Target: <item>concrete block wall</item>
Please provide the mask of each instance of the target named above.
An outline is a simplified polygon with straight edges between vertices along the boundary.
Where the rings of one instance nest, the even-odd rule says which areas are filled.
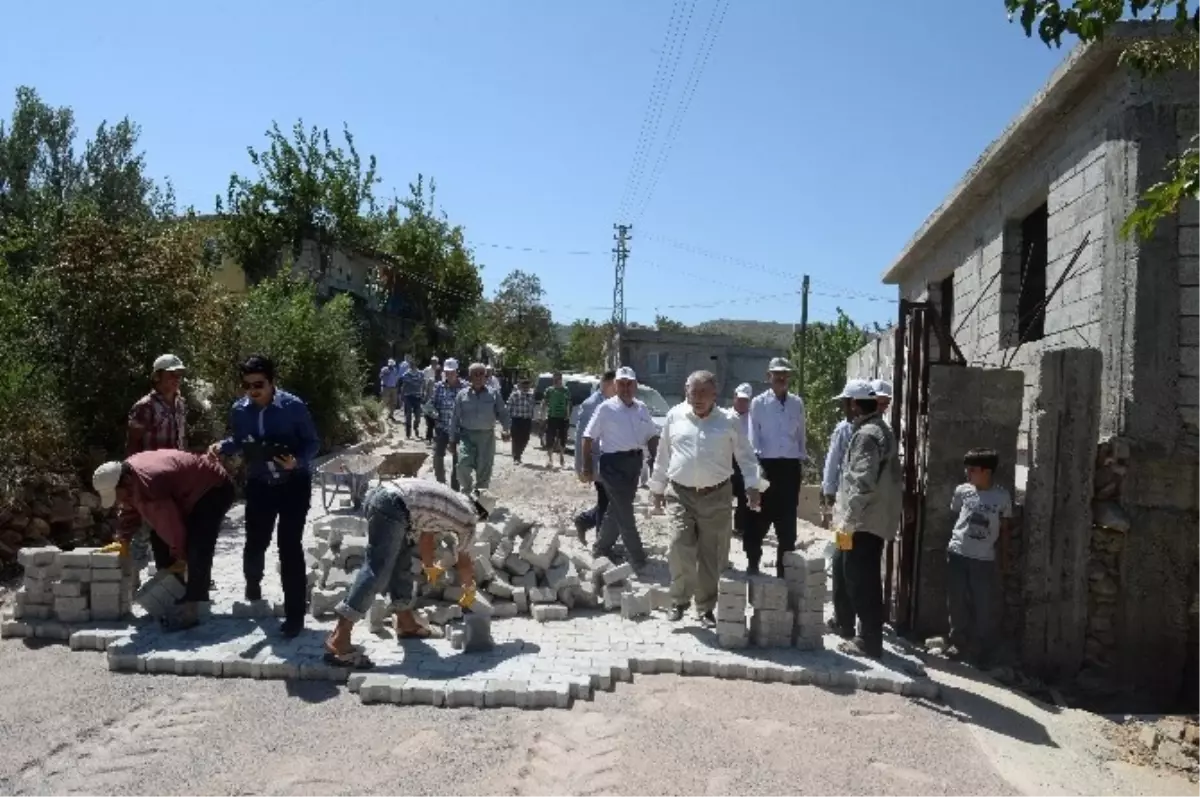
[[[1200,340],[1200,276],[1200,203],[1194,198],[1184,199],[1178,214],[1177,244],[1180,304],[1179,333],[1180,359],[1178,394],[1178,409],[1191,448],[1196,448],[1200,415],[1200,351],[1197,347]],[[1176,109],[1176,152],[1182,152],[1190,145],[1192,137],[1196,135],[1198,124],[1196,107]]]

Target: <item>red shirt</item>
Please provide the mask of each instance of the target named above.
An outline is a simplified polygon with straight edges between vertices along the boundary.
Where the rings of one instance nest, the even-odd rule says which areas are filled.
[[[124,482],[129,494],[119,513],[119,535],[126,540],[140,527],[143,518],[159,537],[163,539],[177,555],[183,552],[186,541],[185,519],[200,498],[212,489],[229,482],[229,476],[220,464],[206,457],[171,449],[161,449],[135,454],[124,461],[132,473]]]

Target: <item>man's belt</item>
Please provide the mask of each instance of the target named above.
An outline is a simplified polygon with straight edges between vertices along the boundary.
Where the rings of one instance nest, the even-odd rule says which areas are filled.
[[[601,456],[621,456],[642,455],[642,449],[638,449],[630,449],[613,452],[601,452]]]
[[[727,477],[726,479],[714,485],[697,488],[685,485],[672,481],[671,484],[677,489],[682,489],[690,491],[702,496],[708,495],[721,489],[730,483],[731,479]]]

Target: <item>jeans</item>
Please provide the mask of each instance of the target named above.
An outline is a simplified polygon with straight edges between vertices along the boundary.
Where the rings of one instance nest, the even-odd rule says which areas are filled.
[[[449,443],[448,433],[442,429],[438,429],[435,436],[433,468],[436,480],[440,483],[445,483],[446,479],[444,459]],[[459,484],[457,471],[458,459],[457,448],[452,454],[451,471],[451,486],[453,490],[459,491]]]
[[[993,652],[996,608],[995,603],[998,590],[998,575],[996,562],[968,558],[955,553],[947,553],[947,596],[950,624],[950,642],[964,653],[976,658],[982,663],[987,663]]]
[[[208,602],[209,593],[216,542],[222,521],[235,500],[235,490],[232,482],[227,481],[209,490],[198,500],[184,520],[187,535],[186,544],[186,556],[188,571],[184,602]]]
[[[405,394],[403,398],[406,437],[411,438],[415,431],[419,436],[419,426],[421,415],[421,397],[419,394],[415,395],[409,395]]]
[[[636,515],[633,504],[638,488],[639,477],[643,463],[641,450],[601,454],[598,477],[608,494],[609,503],[603,518],[594,551],[599,555],[605,556],[610,553],[618,538],[623,542],[631,564],[639,567],[647,560],[636,522]]]
[[[512,454],[513,460],[519,463],[531,437],[532,429],[532,418],[525,418],[513,417],[511,420],[511,434]]]
[[[457,464],[458,480],[464,492],[470,493],[474,488],[484,489],[489,488],[494,462],[496,443],[495,430],[490,428],[485,430],[462,429],[459,442],[460,456]]]
[[[393,608],[402,609],[410,608],[413,603],[414,576],[411,570],[414,547],[409,537],[410,516],[407,508],[397,492],[378,485],[367,493],[364,503],[364,510],[368,526],[365,558],[347,595],[335,608],[335,613],[344,618],[356,622],[365,616],[377,595],[386,591],[390,597]]]
[[[303,532],[311,501],[311,474],[306,471],[294,471],[289,478],[277,485],[255,480],[247,480],[245,495],[245,518],[246,538],[243,557],[244,574],[247,585],[260,585],[265,570],[265,556],[278,522],[277,542],[284,599],[286,621],[302,624],[306,606],[307,570],[303,547]]]
[[[800,459],[779,458],[775,459],[762,459],[760,463],[762,474],[770,484],[762,496],[759,515],[744,534],[744,545],[749,565],[758,567],[762,554],[762,544],[771,526],[774,526],[778,543],[776,567],[779,575],[783,575],[782,559],[784,554],[795,549],[798,521],[797,514],[802,473]]]
[[[869,532],[854,532],[852,538],[852,550],[841,552],[846,588],[860,625],[860,637],[866,652],[878,656],[882,650],[882,636],[884,617],[881,568],[885,540]]]

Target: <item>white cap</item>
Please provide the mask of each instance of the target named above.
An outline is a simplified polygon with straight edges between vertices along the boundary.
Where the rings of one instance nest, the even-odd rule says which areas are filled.
[[[877,397],[874,389],[870,381],[862,379],[852,379],[847,382],[838,400],[848,399],[851,400],[859,400],[874,399]]]
[[[636,381],[637,377],[635,372],[631,367],[623,366],[616,370],[615,379],[617,381]]]
[[[882,379],[877,379],[872,382],[872,387],[877,396],[890,398],[892,395],[892,387],[890,382]]]
[[[101,507],[106,509],[112,507],[116,502],[116,490],[121,478],[123,467],[122,461],[111,461],[103,464],[97,468],[93,475],[92,481],[93,487],[100,497]]]
[[[775,357],[770,360],[768,371],[771,372],[793,372],[794,370],[789,360],[782,357]]]
[[[431,363],[436,363],[440,362],[439,358],[435,355],[432,355],[430,359]]]
[[[443,365],[443,371],[452,371],[457,372],[459,367],[458,361],[453,358],[447,358]]]
[[[474,501],[489,515],[494,511],[497,503],[495,496],[485,489],[477,489],[471,496]]]
[[[183,362],[178,356],[171,354],[165,354],[160,356],[154,361],[152,369],[153,372],[165,371],[170,372],[176,372],[186,370]]]
[[[394,358],[389,358],[386,364],[390,367],[394,367],[396,366],[396,362]]]
[[[753,387],[748,383],[741,383],[735,390],[735,396],[738,398],[752,398],[753,394]]]

